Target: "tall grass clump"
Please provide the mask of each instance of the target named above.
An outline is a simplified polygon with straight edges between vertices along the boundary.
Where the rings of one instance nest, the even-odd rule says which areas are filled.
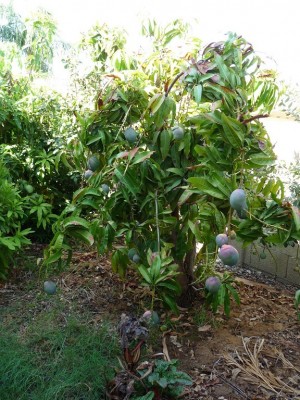
[[[34,320],[23,324],[9,322],[9,318],[2,319],[0,331],[0,400],[7,400],[63,400],[77,400],[81,399],[90,400],[103,399],[107,380],[112,377],[118,351],[118,343],[111,328],[107,325],[96,327],[75,316],[68,316],[60,311],[41,312]]]

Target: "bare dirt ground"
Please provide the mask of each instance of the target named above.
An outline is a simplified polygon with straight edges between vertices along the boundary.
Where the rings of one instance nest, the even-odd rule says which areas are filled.
[[[241,306],[232,303],[232,311],[229,319],[224,316],[221,309],[215,316],[204,310],[203,299],[200,291],[191,309],[187,310],[182,309],[177,317],[161,309],[157,309],[164,329],[158,327],[151,335],[147,349],[148,355],[152,352],[163,351],[166,357],[179,359],[179,369],[189,373],[193,379],[193,384],[182,397],[186,399],[218,399],[222,400],[245,399],[300,399],[300,326],[293,303],[295,288],[274,282],[260,274],[239,269],[236,278],[236,283],[241,299]],[[54,278],[59,284],[59,294],[71,308],[76,302],[81,313],[87,311],[92,315],[91,323],[98,324],[108,320],[117,325],[122,313],[133,314],[139,316],[149,307],[149,294],[146,288],[140,287],[134,274],[130,274],[125,282],[112,273],[108,258],[97,256],[95,252],[75,253],[70,269]],[[41,290],[41,282],[37,285],[35,275],[27,272],[24,276],[19,275],[4,284],[0,284],[0,307],[19,299],[31,301],[37,290]],[[24,291],[24,279],[32,283],[32,289]]]

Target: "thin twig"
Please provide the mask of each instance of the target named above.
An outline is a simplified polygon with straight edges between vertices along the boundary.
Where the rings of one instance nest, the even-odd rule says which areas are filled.
[[[217,377],[222,380],[222,382],[226,384],[236,391],[236,392],[244,398],[248,400],[250,400],[250,399],[244,391],[243,391],[238,387],[223,377],[221,374],[217,373],[216,372]]]

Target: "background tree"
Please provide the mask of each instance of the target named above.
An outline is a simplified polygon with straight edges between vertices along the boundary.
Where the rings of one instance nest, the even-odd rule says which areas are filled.
[[[23,47],[25,43],[26,33],[26,27],[24,22],[20,16],[14,10],[11,4],[5,6],[0,4],[0,16],[1,20],[0,27],[0,35],[1,41],[6,42],[10,42],[16,43],[19,48]]]
[[[7,6],[0,5],[0,41],[5,44],[4,50],[7,59],[18,61],[20,71],[24,66],[33,79],[36,74],[47,73],[51,71],[53,61],[56,54],[62,53],[71,47],[59,38],[57,31],[57,26],[56,22],[51,14],[45,10],[41,9],[37,10],[24,20],[14,10],[11,4]]]
[[[7,273],[15,251],[19,250],[23,244],[29,244],[29,237],[44,242],[50,239],[51,231],[51,224],[64,207],[66,202],[78,186],[80,175],[69,163],[71,150],[67,150],[67,141],[74,133],[74,116],[68,102],[62,95],[51,90],[36,85],[34,78],[39,75],[42,64],[36,59],[29,62],[32,72],[31,76],[22,76],[23,67],[27,59],[29,48],[25,45],[31,43],[31,48],[38,47],[35,56],[42,58],[44,62],[50,65],[54,49],[47,53],[42,50],[54,46],[54,25],[46,20],[52,20],[48,14],[40,24],[35,18],[30,36],[28,27],[11,7],[2,8],[2,23],[0,31],[2,48],[0,55],[0,163],[2,174],[2,195],[0,203],[0,217],[3,226],[0,233],[1,256],[0,261],[0,273],[2,277]],[[13,68],[18,61],[19,69]]]
[[[283,84],[283,94],[279,103],[279,107],[289,116],[293,118],[297,121],[300,121],[300,89],[298,84],[294,85]]]

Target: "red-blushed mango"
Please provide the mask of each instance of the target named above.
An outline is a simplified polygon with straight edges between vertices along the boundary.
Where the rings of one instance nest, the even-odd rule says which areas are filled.
[[[159,325],[160,323],[160,318],[157,312],[156,311],[146,310],[142,316],[142,317],[145,321],[153,325]]]
[[[221,286],[221,282],[219,278],[215,276],[214,276],[207,278],[205,284],[205,288],[209,291],[207,292],[213,293],[213,294],[218,292],[218,291]]]
[[[220,81],[220,76],[217,74],[216,74],[212,76],[211,79],[214,83],[219,83]]]
[[[242,189],[237,189],[233,191],[230,196],[230,204],[232,208],[238,211],[244,210],[246,207],[246,194],[244,190]]]
[[[222,247],[224,244],[228,244],[228,236],[225,234],[218,234],[216,237],[216,243],[218,247]]]
[[[149,320],[151,317],[152,316],[152,312],[150,310],[146,310],[142,316],[142,318],[146,319],[144,320]]]
[[[238,252],[233,246],[229,245],[223,245],[220,249],[219,254],[218,252],[219,257],[224,264],[229,266],[233,266],[237,264],[239,260],[239,254]]]

